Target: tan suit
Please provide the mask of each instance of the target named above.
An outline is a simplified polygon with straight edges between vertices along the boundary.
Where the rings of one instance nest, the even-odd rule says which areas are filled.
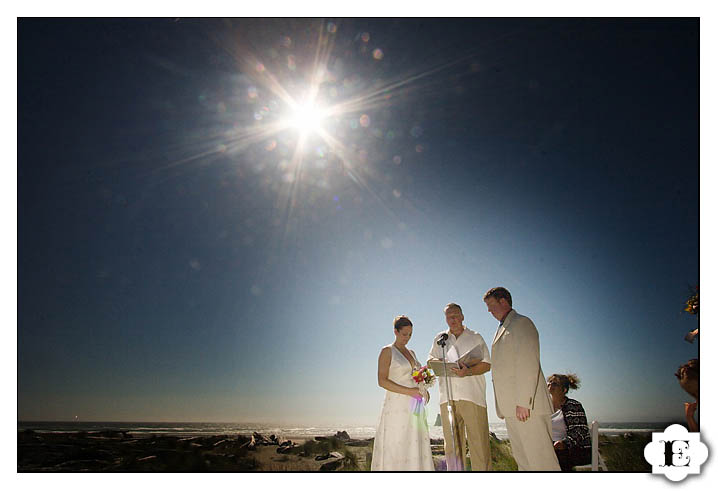
[[[511,310],[497,331],[492,344],[492,375],[497,416],[505,420],[514,457],[520,470],[542,470],[561,471],[553,447],[551,433],[552,402],[548,392],[544,375],[541,369],[538,331],[530,319]],[[516,405],[530,409],[530,417],[523,423],[516,418]]]

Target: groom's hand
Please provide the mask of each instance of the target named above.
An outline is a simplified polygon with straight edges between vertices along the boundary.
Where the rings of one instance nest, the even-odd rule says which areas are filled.
[[[516,405],[516,418],[520,421],[524,422],[529,419],[530,413],[530,409],[520,406]]]

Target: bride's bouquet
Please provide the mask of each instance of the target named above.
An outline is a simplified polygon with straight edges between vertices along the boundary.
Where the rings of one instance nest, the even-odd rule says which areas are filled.
[[[412,373],[412,377],[414,381],[418,384],[420,392],[424,401],[428,401],[428,387],[431,387],[435,383],[436,377],[432,369],[427,366],[424,366],[419,368],[415,368]]]
[[[435,375],[432,369],[427,366],[424,366],[419,368],[415,368],[412,373],[412,377],[417,383],[421,385],[423,383],[427,387],[432,387],[436,379]]]

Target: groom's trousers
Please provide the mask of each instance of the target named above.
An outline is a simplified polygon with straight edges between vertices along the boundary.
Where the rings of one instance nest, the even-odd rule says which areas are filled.
[[[467,435],[470,453],[471,471],[490,471],[490,463],[489,430],[488,425],[487,408],[469,401],[459,400],[452,402],[455,412],[454,429],[463,464],[463,468],[466,469],[466,450]],[[440,406],[446,460],[447,464],[447,470],[455,470],[455,461],[456,457],[453,449],[451,427],[449,423],[448,404],[443,402]]]
[[[536,415],[532,413],[526,422],[522,422],[515,418],[506,417],[505,420],[513,456],[517,463],[519,471],[561,471],[553,446],[550,415]]]

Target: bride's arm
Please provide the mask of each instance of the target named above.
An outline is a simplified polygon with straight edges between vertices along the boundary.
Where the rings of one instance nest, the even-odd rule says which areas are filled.
[[[382,349],[379,357],[378,366],[378,385],[388,391],[411,396],[418,398],[422,397],[419,389],[415,387],[413,388],[403,386],[388,379],[390,365],[391,363],[391,348],[387,347]]]

